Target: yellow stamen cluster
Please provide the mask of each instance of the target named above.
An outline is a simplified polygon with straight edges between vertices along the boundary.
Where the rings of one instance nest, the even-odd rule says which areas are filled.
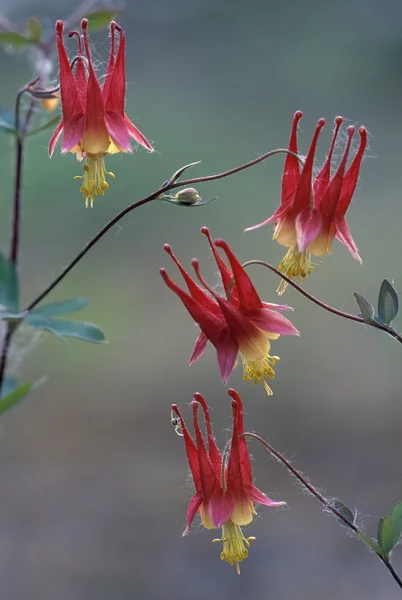
[[[86,163],[84,166],[84,174],[81,176],[75,176],[74,179],[82,179],[83,181],[80,191],[82,192],[85,200],[85,205],[87,208],[89,203],[92,209],[95,195],[104,195],[105,191],[109,186],[108,182],[106,180],[106,174],[113,178],[116,176],[112,173],[105,170],[104,158],[105,153],[94,154],[86,153]]]
[[[273,393],[266,381],[266,379],[275,379],[275,372],[273,368],[276,362],[281,359],[277,356],[270,356],[268,353],[264,358],[255,360],[248,360],[242,356],[243,364],[243,380],[252,381],[254,385],[262,381],[267,394],[272,395]]]
[[[311,254],[305,251],[300,253],[297,248],[297,246],[291,246],[279,265],[278,269],[288,277],[292,279],[295,278],[300,284],[303,279],[307,277],[313,268],[313,264],[311,260]],[[282,280],[277,290],[278,295],[283,294],[288,284],[286,281]]]
[[[245,538],[240,527],[229,519],[222,527],[222,537],[218,539],[214,539],[213,542],[223,542],[223,549],[221,553],[221,559],[229,563],[231,566],[235,566],[237,574],[240,574],[240,570],[239,563],[248,557],[248,549],[250,546],[250,542],[256,539],[253,537]]]

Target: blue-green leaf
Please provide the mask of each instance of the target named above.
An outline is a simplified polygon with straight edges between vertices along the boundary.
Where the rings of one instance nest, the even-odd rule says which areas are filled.
[[[5,44],[3,45],[11,46],[17,49],[31,44],[31,39],[19,33],[10,31],[2,31],[0,34],[0,44]]]
[[[398,313],[399,309],[399,303],[398,296],[396,291],[392,285],[388,280],[384,279],[381,285],[379,294],[378,303],[378,317],[381,322],[388,325],[394,320]]]
[[[15,406],[25,398],[32,388],[34,384],[32,383],[25,383],[15,388],[10,392],[4,396],[0,399],[0,416]]]
[[[91,323],[85,322],[75,321],[67,319],[62,319],[46,318],[39,315],[29,314],[26,318],[26,322],[32,326],[41,329],[49,331],[59,337],[71,337],[94,343],[100,343],[105,341],[105,337],[103,331],[97,326]]]
[[[92,32],[100,30],[108,26],[111,21],[115,18],[118,13],[118,10],[99,10],[85,15],[88,20],[88,31]]]
[[[44,317],[52,317],[77,312],[85,308],[90,303],[90,299],[82,297],[73,298],[59,301],[55,301],[39,307],[34,309],[29,313],[32,315],[38,315]]]
[[[357,292],[354,292],[354,295],[360,309],[362,317],[365,323],[370,324],[373,322],[374,313],[374,309],[372,305],[364,296]]]
[[[373,540],[361,532],[359,532],[359,536],[363,542],[367,544],[374,552],[380,556],[383,556],[384,554],[382,550],[379,545],[374,542],[374,540]]]
[[[0,305],[1,305],[11,312],[18,312],[19,302],[19,288],[17,272],[11,260],[0,254]]]
[[[6,377],[3,382],[1,390],[1,393],[3,397],[7,395],[16,388],[18,387],[19,383],[18,379],[14,377]]]
[[[42,38],[43,32],[43,28],[41,23],[36,17],[30,17],[27,23],[28,36],[31,43],[38,43]]]
[[[333,504],[334,508],[351,523],[354,524],[354,521],[355,517],[353,513],[350,508],[349,508],[339,500],[335,500]],[[342,525],[346,527],[350,527],[343,519],[339,518],[338,517],[338,522]]]

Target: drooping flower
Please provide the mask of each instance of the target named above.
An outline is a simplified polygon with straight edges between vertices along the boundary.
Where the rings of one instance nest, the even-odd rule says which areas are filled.
[[[360,144],[348,169],[346,167],[355,127],[348,127],[346,144],[343,156],[335,173],[331,179],[331,163],[338,134],[343,121],[342,117],[336,117],[335,128],[326,161],[317,175],[313,177],[314,158],[320,133],[325,124],[325,119],[319,119],[303,166],[295,156],[288,154],[285,161],[282,181],[281,204],[274,214],[266,220],[245,230],[250,231],[274,221],[275,226],[273,238],[289,249],[279,266],[279,270],[290,278],[296,278],[300,283],[314,267],[310,255],[320,256],[331,253],[332,242],[335,237],[344,244],[357,261],[362,262],[346,221],[345,216],[355,190],[362,160],[367,142],[367,130],[363,127],[359,128]],[[294,116],[288,150],[298,155],[297,130],[302,114],[299,110]],[[287,284],[283,281],[277,291],[282,294]]]
[[[62,119],[49,141],[49,157],[53,153],[58,140],[63,133],[61,153],[75,152],[78,160],[85,158],[84,175],[75,177],[82,180],[81,191],[84,197],[86,206],[92,205],[96,195],[102,195],[109,186],[106,180],[106,175],[114,177],[113,173],[106,171],[104,161],[106,154],[121,152],[131,152],[130,137],[140,145],[152,152],[152,146],[125,114],[125,37],[121,27],[112,21],[110,25],[111,37],[111,47],[106,76],[101,87],[93,66],[89,45],[87,29],[88,25],[87,19],[83,19],[81,23],[85,52],[83,56],[80,34],[76,31],[70,32],[69,36],[76,35],[78,39],[78,54],[70,64],[63,40],[63,21],[56,21],[56,34],[59,62],[60,90],[62,110]],[[117,33],[119,37],[118,51],[115,51]]]
[[[277,311],[291,309],[287,306],[262,302],[251,280],[231,250],[227,243],[222,240],[213,241],[207,228],[203,227],[201,231],[208,239],[221,276],[225,293],[225,297],[218,294],[206,283],[200,272],[198,261],[194,259],[192,263],[198,278],[206,290],[196,283],[177,259],[169,245],[164,246],[165,251],[169,254],[179,269],[185,281],[188,292],[181,288],[169,277],[164,269],[160,269],[161,275],[170,289],[177,294],[192,317],[201,329],[189,361],[190,365],[200,358],[204,351],[208,340],[213,344],[217,351],[218,364],[223,383],[226,384],[232,371],[236,366],[239,354],[243,363],[243,378],[255,384],[262,381],[267,393],[273,394],[266,381],[275,377],[274,365],[280,358],[270,355],[270,340],[276,339],[281,335],[299,335],[298,331],[291,322]],[[226,264],[218,252],[218,247],[224,251],[230,264],[230,269]]]
[[[189,503],[186,520],[186,527],[183,536],[188,533],[197,511],[204,527],[210,529],[222,527],[222,537],[212,541],[224,543],[220,558],[236,568],[237,573],[240,574],[239,563],[247,557],[250,544],[254,537],[245,538],[241,527],[250,524],[255,513],[254,502],[274,508],[287,503],[277,502],[269,498],[253,485],[250,457],[244,433],[242,401],[238,393],[231,388],[228,392],[232,399],[232,433],[230,450],[222,455],[218,448],[213,436],[208,406],[201,394],[194,394],[193,409],[195,440],[191,437],[180,411],[176,405],[172,405],[172,411],[177,417],[179,429],[184,438],[185,447],[195,489],[195,493]],[[198,420],[198,410],[199,404],[203,410],[206,426],[208,450],[205,444]]]

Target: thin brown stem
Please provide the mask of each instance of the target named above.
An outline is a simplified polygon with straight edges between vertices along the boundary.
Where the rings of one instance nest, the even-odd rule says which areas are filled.
[[[283,464],[286,468],[303,486],[307,490],[330,512],[343,522],[350,529],[359,536],[360,532],[353,522],[349,520],[346,516],[335,507],[332,502],[326,498],[296,469],[292,465],[282,454],[267,442],[267,441],[257,434],[249,432],[246,432],[238,437],[253,438],[262,444],[273,456]],[[402,589],[402,582],[388,559],[378,554],[377,555],[386,567],[400,588]]]
[[[325,303],[306,291],[299,285],[282,273],[272,265],[262,260],[251,260],[242,264],[243,268],[252,265],[260,265],[265,267],[280,277],[302,295],[318,306],[331,313],[345,319],[364,324],[369,325],[372,327],[383,331],[395,338],[398,342],[402,343],[402,337],[392,328],[386,325],[373,320],[372,322],[368,323],[361,317],[337,309]]]
[[[279,153],[287,153],[299,158],[296,154],[286,149],[278,149],[268,152],[257,158],[227,171],[212,175],[168,183],[144,198],[133,203],[122,210],[105,225],[82,249],[64,269],[46,287],[37,297],[28,304],[25,310],[31,310],[49,294],[101,238],[117,223],[126,215],[135,209],[151,201],[156,199],[163,194],[173,189],[180,187],[187,187],[191,184],[213,181],[227,177],[247,169]]]

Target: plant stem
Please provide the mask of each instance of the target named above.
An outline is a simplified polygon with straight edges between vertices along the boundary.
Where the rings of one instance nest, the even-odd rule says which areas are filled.
[[[319,492],[314,487],[299,471],[297,471],[285,457],[265,440],[257,434],[249,432],[246,432],[238,437],[252,438],[258,441],[293,474],[300,483],[329,511],[339,519],[359,536],[360,532],[358,528],[343,514],[334,507],[331,501],[327,499]],[[389,561],[390,560],[378,554],[377,555],[386,567],[400,588],[402,589],[402,582]]]
[[[212,175],[188,179],[183,181],[177,181],[173,183],[168,183],[145,197],[131,204],[125,208],[109,221],[82,249],[64,269],[46,287],[36,298],[29,303],[25,310],[31,310],[49,294],[101,238],[117,223],[126,215],[135,209],[151,201],[156,199],[162,194],[179,187],[186,187],[192,184],[212,181],[224,178],[247,169],[279,153],[287,153],[299,158],[296,154],[286,149],[277,149],[268,152],[255,159],[227,171]]]
[[[252,265],[260,265],[267,268],[276,274],[305,297],[328,312],[332,313],[345,319],[364,324],[383,331],[395,338],[398,342],[402,343],[402,337],[392,328],[386,325],[373,320],[372,322],[368,323],[361,317],[337,309],[316,298],[305,290],[299,285],[282,273],[272,265],[262,260],[251,260],[242,264],[243,268]]]

